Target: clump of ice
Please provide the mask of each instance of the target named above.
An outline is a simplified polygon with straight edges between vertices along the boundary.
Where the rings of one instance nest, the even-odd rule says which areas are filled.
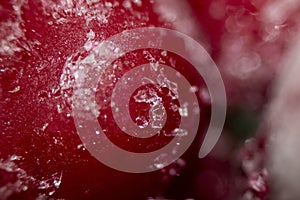
[[[60,186],[63,174],[62,171],[54,173],[49,176],[41,178],[36,177],[28,174],[28,172],[21,167],[22,163],[23,157],[16,155],[12,155],[5,159],[0,159],[0,170],[5,174],[8,179],[6,184],[0,187],[0,195],[1,199],[5,200],[10,198],[14,194],[24,192],[31,189],[40,191],[40,195],[50,196],[53,195]]]
[[[8,19],[8,21],[2,22],[0,24],[0,55],[6,56],[10,56],[14,55],[15,52],[20,52],[25,50],[29,50],[29,49],[28,45],[23,42],[19,43],[23,38],[25,41],[25,35],[22,26],[23,21],[21,8],[23,5],[25,1],[21,0],[17,1],[15,1],[13,6],[13,10],[11,14],[15,17],[11,19]]]
[[[61,0],[57,1],[52,1],[42,0],[42,7],[45,14],[50,14],[53,19],[50,23],[58,23],[56,24],[66,23],[71,21],[73,17],[83,17],[85,20],[88,26],[91,21],[95,20],[99,23],[108,23],[108,18],[110,17],[113,8],[119,6],[119,4],[116,0],[114,3],[105,2],[107,3],[101,3],[97,1],[90,0],[68,1]]]

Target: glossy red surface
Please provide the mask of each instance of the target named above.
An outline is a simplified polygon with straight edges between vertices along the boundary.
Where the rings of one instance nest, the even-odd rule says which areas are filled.
[[[81,56],[87,40],[101,41],[124,30],[146,26],[173,27],[172,22],[163,21],[155,6],[160,2],[144,1],[66,1],[16,1],[0,1],[0,19],[1,23],[0,38],[0,123],[0,199],[33,199],[37,198],[72,199],[143,199],[161,197],[175,199],[183,199],[188,198],[213,200],[237,199],[248,186],[243,174],[239,173],[235,158],[234,141],[228,136],[223,136],[212,154],[200,161],[197,157],[203,134],[210,116],[209,107],[205,102],[200,102],[204,111],[198,138],[180,160],[162,170],[144,174],[131,174],[117,171],[104,165],[91,156],[81,143],[72,118],[70,105],[64,95],[71,91],[61,90],[61,77],[66,60],[71,57]],[[191,11],[190,19],[197,22],[192,28],[195,32],[201,32],[211,56],[219,66],[225,82],[229,105],[239,106],[243,105],[254,110],[262,107],[268,97],[268,88],[274,76],[287,42],[285,38],[292,35],[295,22],[291,18],[287,25],[290,31],[285,31],[283,25],[281,35],[267,40],[268,25],[256,16],[265,3],[261,1],[214,1],[216,6],[211,8],[212,1],[188,0]],[[112,124],[99,117],[100,124],[110,126],[108,133],[116,143],[131,151],[138,152],[151,151],[168,142],[169,138],[154,138],[154,145],[147,145],[135,140],[128,143],[126,139],[113,136],[117,132]],[[193,71],[187,67],[188,63],[174,55],[170,55],[177,63],[192,81],[201,81],[199,77],[195,77]],[[126,61],[139,64],[144,62],[142,55],[127,55],[121,62],[126,67]],[[147,105],[136,105],[132,102],[132,118],[143,113],[141,107],[147,110]],[[172,115],[172,121],[165,127],[176,126],[180,117],[176,111]],[[243,68],[229,68],[240,62],[253,63]],[[259,175],[255,175],[249,182],[251,188]],[[159,95],[166,99],[165,91],[159,90]],[[160,57],[161,52],[153,51],[154,57]],[[167,99],[167,104],[178,102]],[[262,200],[268,190],[263,190]],[[234,46],[234,41],[242,41]],[[241,184],[235,181],[242,179]],[[246,61],[240,59],[246,57]],[[109,110],[105,110],[109,116]]]

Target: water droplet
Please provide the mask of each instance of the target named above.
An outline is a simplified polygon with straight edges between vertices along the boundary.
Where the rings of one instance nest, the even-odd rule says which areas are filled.
[[[187,108],[188,104],[186,103],[185,103],[182,105],[183,106],[179,108],[179,114],[183,117],[188,117],[189,113],[188,112],[188,106]]]
[[[85,148],[83,144],[79,144],[78,146],[77,144],[77,149],[82,149],[84,152]]]
[[[92,29],[90,29],[89,33],[87,35],[88,40],[91,40],[95,38],[95,31],[94,33]]]
[[[188,135],[188,131],[184,129],[179,128],[175,128],[171,133],[171,136],[179,136],[177,137],[187,136]]]
[[[141,5],[142,7],[142,1],[140,0],[133,0],[133,1],[136,5],[140,7]]]
[[[201,100],[207,104],[211,103],[210,102],[210,96],[209,91],[205,88],[201,88],[199,93]]]
[[[159,66],[159,62],[152,62],[151,61],[150,66],[154,71],[157,71]]]
[[[23,157],[19,156],[18,156],[14,154],[12,156],[11,154],[10,160],[12,161],[19,160]]]
[[[198,87],[196,86],[191,86],[190,88],[190,92],[193,93],[197,92],[198,91]]]
[[[123,1],[123,4],[122,4],[124,8],[130,9],[132,5],[130,4],[132,3],[128,0]]]
[[[165,50],[161,52],[161,55],[165,57],[167,56],[167,51]]]
[[[160,155],[154,159],[154,167],[158,169],[161,169],[165,167],[168,163],[168,154],[164,153]]]
[[[10,93],[15,93],[19,91],[20,91],[20,86],[16,86],[13,90],[7,91]]]
[[[45,131],[49,124],[47,123],[45,123],[41,129],[43,131]]]

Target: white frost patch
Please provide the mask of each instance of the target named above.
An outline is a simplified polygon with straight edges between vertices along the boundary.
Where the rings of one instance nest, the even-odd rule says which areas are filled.
[[[95,34],[92,29],[91,29],[87,35],[87,40],[85,44],[84,45],[84,49],[87,51],[91,50],[93,46],[93,39],[95,38]]]
[[[300,58],[299,56],[300,44],[299,39],[293,47],[287,56],[278,81],[273,102],[269,106],[268,112],[265,119],[268,125],[269,139],[268,149],[268,154],[266,157],[268,160],[268,166],[273,186],[277,188],[274,190],[272,199],[279,200],[285,199],[286,200],[292,200],[300,198],[299,182],[300,178],[300,161],[298,157],[300,150],[300,141],[299,137],[300,123],[299,125],[300,113],[299,99],[300,93],[299,86],[300,82],[299,78],[300,68]]]
[[[87,41],[83,48],[69,57],[66,62],[61,75],[60,80],[60,86],[62,90],[63,96],[68,104],[70,104],[80,112],[82,116],[86,116],[88,112],[89,113],[93,113],[93,117],[98,117],[100,113],[99,112],[99,105],[95,101],[96,82],[101,81],[99,79],[107,66],[103,64],[112,57],[119,56],[122,52],[116,45],[112,43],[101,43],[93,41],[95,34],[91,29],[87,34]],[[114,74],[110,72],[110,75],[113,79]],[[88,55],[86,56],[86,51],[88,51]],[[109,76],[104,76],[108,78]]]
[[[21,8],[26,1],[21,0],[17,0],[12,3],[14,3],[13,7],[14,21],[8,20],[10,21],[2,22],[0,24],[0,55],[6,55],[10,56],[14,55],[15,52],[20,52],[27,48],[25,44],[24,43],[24,47],[22,46],[23,44],[19,44],[20,40],[25,38],[25,36],[22,27],[21,29],[21,25],[23,22]]]
[[[41,179],[28,175],[29,174],[16,163],[22,162],[23,158],[20,156],[15,155],[11,155],[10,157],[5,160],[0,158],[0,170],[4,172],[4,177],[6,174],[8,179],[5,185],[0,186],[0,195],[1,199],[10,199],[11,195],[25,191],[29,189],[40,189],[44,196],[53,195],[60,186],[62,178],[63,172],[58,172],[53,174],[46,178]],[[16,176],[16,180],[9,180],[9,177],[13,177]]]
[[[42,0],[42,8],[45,14],[52,16],[54,22],[58,24],[65,23],[69,22],[74,16],[83,17],[85,20],[87,26],[93,19],[100,23],[108,23],[108,19],[113,12],[112,11],[113,8],[119,6],[119,2],[113,3],[102,3],[98,1],[90,0],[83,0],[75,1],[67,0],[69,1],[62,0],[54,1]],[[50,24],[54,23],[51,20]]]
[[[20,91],[20,86],[16,86],[14,89],[9,91],[11,93],[15,93],[19,91]]]

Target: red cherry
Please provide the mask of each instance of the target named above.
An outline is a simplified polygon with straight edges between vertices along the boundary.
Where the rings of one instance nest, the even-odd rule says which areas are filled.
[[[253,145],[250,149],[242,150],[241,163],[250,162],[256,167],[250,169],[242,165],[244,176],[233,177],[231,170],[235,168],[231,165],[232,157],[229,146],[230,142],[226,143],[225,156],[215,151],[206,159],[198,160],[197,154],[206,129],[210,114],[210,106],[206,101],[199,99],[201,109],[201,120],[198,138],[182,158],[160,171],[143,174],[128,174],[111,169],[99,162],[86,150],[77,134],[68,97],[72,94],[73,89],[67,86],[72,82],[72,77],[64,66],[67,61],[74,62],[87,56],[87,49],[92,48],[95,42],[99,42],[124,30],[148,26],[169,27],[193,34],[205,44],[212,57],[220,68],[225,83],[230,106],[239,106],[255,109],[261,108],[268,100],[268,90],[273,81],[285,50],[289,45],[289,38],[294,36],[298,27],[299,4],[289,7],[279,18],[273,19],[270,10],[273,5],[271,1],[252,0],[246,1],[231,0],[227,1],[200,1],[190,0],[186,2],[178,1],[127,0],[113,1],[48,1],[44,0],[32,1],[0,1],[0,132],[0,199],[25,199],[48,198],[85,199],[143,199],[155,197],[178,198],[234,199],[242,195],[231,180],[245,178],[245,190],[250,192],[253,197],[267,198],[269,192],[266,176],[262,168],[264,156],[263,150]],[[152,151],[169,142],[169,139],[157,137],[149,145],[134,139],[132,143],[127,142],[128,138],[116,136],[112,126],[108,123],[110,139],[124,148],[136,152]],[[151,106],[130,101],[131,116],[138,125],[142,126],[149,122],[149,111]],[[202,79],[189,69],[187,62],[167,52],[169,64],[177,63],[176,68],[187,75],[190,81],[205,86]],[[178,105],[177,101],[167,97],[170,91],[152,86],[147,87],[148,91],[153,90],[169,104]],[[142,55],[128,55],[119,62],[125,67],[136,61],[137,65],[148,58]],[[111,91],[100,84],[97,95],[97,103],[101,103]],[[169,111],[174,120],[165,126],[176,126],[180,117],[177,112]],[[157,60],[163,56],[161,51],[154,51],[153,56]],[[105,75],[101,80],[108,82],[114,81]],[[102,114],[98,119],[100,123],[106,122]],[[216,148],[222,149],[223,137]],[[145,88],[137,89],[134,95]],[[121,75],[122,71],[116,71],[116,75]],[[109,67],[107,74],[113,73]],[[138,121],[136,116],[143,116]]]

